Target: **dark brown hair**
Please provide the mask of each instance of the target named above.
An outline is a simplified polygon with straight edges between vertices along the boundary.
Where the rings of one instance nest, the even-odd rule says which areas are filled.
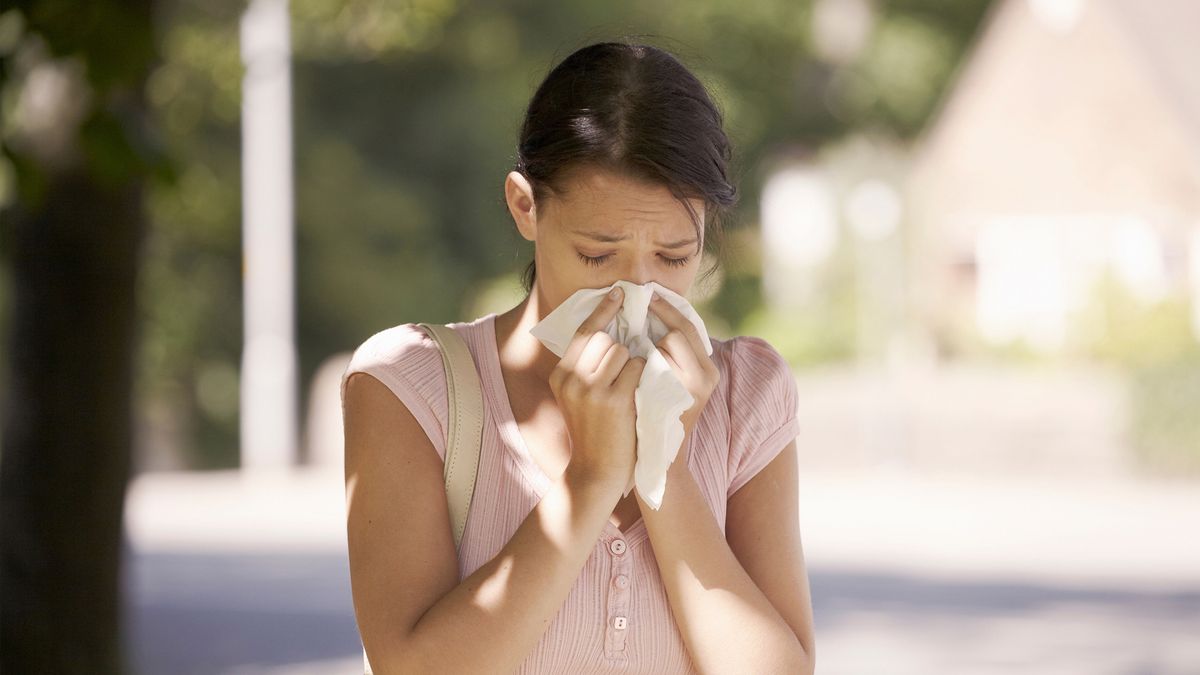
[[[688,211],[699,238],[703,227],[704,250],[713,254],[714,263],[701,276],[706,277],[716,269],[721,251],[723,223],[738,200],[738,191],[728,173],[733,149],[723,129],[723,116],[700,81],[670,53],[654,46],[629,42],[600,42],[576,50],[550,71],[531,98],[520,132],[515,169],[530,182],[536,203],[565,192],[563,186],[572,171],[596,167],[649,183],[666,186]],[[533,260],[523,273],[523,286],[528,295],[537,272]],[[701,224],[688,199],[701,199],[705,204],[705,223]]]

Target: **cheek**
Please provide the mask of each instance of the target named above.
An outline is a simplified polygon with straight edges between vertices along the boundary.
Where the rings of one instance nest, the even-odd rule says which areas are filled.
[[[686,265],[676,267],[671,270],[672,274],[678,278],[685,278],[690,279],[695,277],[701,269],[702,259],[700,256],[693,256]]]
[[[579,288],[591,286],[589,273],[591,269],[578,260],[575,250],[572,246],[556,246],[552,244],[548,246],[540,246],[537,252],[537,276],[543,280],[543,287],[549,290],[551,286],[558,289]]]
[[[536,251],[539,262],[539,265],[543,265],[548,268],[553,267],[562,268],[564,259],[572,253],[571,247],[557,238],[548,236],[540,239],[536,242]]]

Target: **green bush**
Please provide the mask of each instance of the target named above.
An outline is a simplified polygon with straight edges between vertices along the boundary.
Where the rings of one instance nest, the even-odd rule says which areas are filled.
[[[1193,355],[1187,358],[1134,369],[1131,375],[1131,441],[1139,463],[1152,473],[1200,475],[1200,357]]]
[[[1178,475],[1185,474],[1200,475],[1200,344],[1191,327],[1189,298],[1181,295],[1174,295],[1152,303],[1140,302],[1109,277],[1098,285],[1091,326],[1093,339],[1088,342],[1088,353],[1098,360],[1118,366],[1128,374],[1130,390],[1130,445],[1140,466],[1153,473]]]

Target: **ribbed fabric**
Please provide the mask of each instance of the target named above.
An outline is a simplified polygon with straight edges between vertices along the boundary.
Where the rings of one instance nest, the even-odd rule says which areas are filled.
[[[640,518],[624,533],[607,522],[561,609],[517,673],[696,673],[671,610],[644,523]],[[784,358],[765,341],[748,335],[724,340],[710,339],[721,378],[691,436],[689,466],[723,533],[728,498],[765,466],[798,434],[796,382]],[[495,312],[469,322],[448,324],[464,337],[481,378],[485,412],[481,452],[476,485],[459,555],[460,581],[497,555],[553,483],[534,462],[515,421],[502,377],[494,325]],[[413,414],[444,461],[448,410],[445,374],[436,343],[411,322],[384,330],[368,338],[356,351],[342,379],[342,387],[351,372],[368,372],[389,387]],[[618,617],[624,617],[625,628],[617,629]]]

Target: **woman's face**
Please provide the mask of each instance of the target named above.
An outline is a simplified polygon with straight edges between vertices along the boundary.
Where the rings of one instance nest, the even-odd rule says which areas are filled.
[[[530,185],[519,172],[511,172],[505,182],[508,205],[524,238],[535,242],[536,284],[542,300],[552,309],[579,289],[606,287],[621,279],[640,285],[652,280],[686,297],[699,268],[702,246],[687,210],[664,186],[646,184],[606,171],[589,169],[573,173],[564,193],[534,205]],[[704,202],[693,198],[690,202],[703,224]]]

